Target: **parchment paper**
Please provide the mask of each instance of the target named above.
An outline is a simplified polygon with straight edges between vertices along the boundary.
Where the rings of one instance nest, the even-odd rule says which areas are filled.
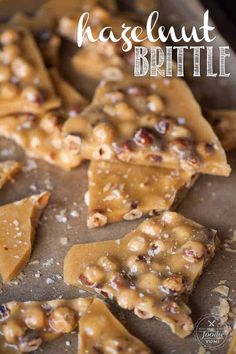
[[[96,230],[88,230],[86,226],[86,207],[84,203],[84,195],[87,190],[87,163],[71,172],[64,172],[39,160],[35,162],[26,158],[22,150],[6,139],[0,139],[0,160],[15,159],[23,162],[25,170],[17,176],[15,184],[8,183],[0,192],[0,204],[2,205],[45,190],[51,190],[52,194],[49,205],[45,212],[38,229],[30,264],[24,270],[23,278],[15,284],[4,286],[0,295],[0,303],[12,300],[45,300],[59,297],[70,298],[82,295],[78,289],[66,286],[63,282],[63,260],[66,253],[72,244],[119,238],[140,224],[140,220],[135,222],[122,222]],[[236,229],[236,155],[233,151],[229,156],[229,161],[233,169],[230,178],[206,176],[201,177],[182,203],[178,210],[186,216],[206,225],[219,230],[219,236],[222,241],[232,236],[232,229]],[[193,312],[192,316],[195,322],[200,316],[211,312],[212,307],[218,304],[219,295],[210,291],[217,286],[220,280],[227,280],[226,284],[230,287],[230,298],[232,306],[236,306],[235,281],[236,270],[235,261],[235,254],[220,250],[201,278],[190,300],[190,306]],[[143,321],[126,311],[122,311],[112,304],[112,310],[134,335],[139,337],[157,353],[167,354],[172,353],[182,354],[197,353],[199,346],[193,335],[183,340],[172,334],[167,326],[156,320]],[[231,75],[230,79],[199,79],[191,80],[191,84],[201,103],[207,106],[217,108],[235,108],[236,76],[235,68],[236,64],[235,56],[231,50],[230,68]],[[197,1],[191,0],[161,0],[160,4],[161,8],[161,18],[165,22],[175,22],[182,25],[184,21],[197,23],[202,21],[203,10]],[[77,334],[70,336],[66,336],[40,349],[37,353],[53,354],[76,353],[77,343]],[[93,83],[75,76],[69,65],[69,53],[75,50],[69,45],[64,43],[63,52],[68,53],[62,63],[64,75],[83,91],[91,94]],[[33,8],[32,1],[18,1],[9,0],[0,4],[0,13],[2,18],[6,18],[16,8],[26,9]],[[218,34],[215,46],[227,45]],[[227,345],[213,353],[222,354],[227,352]],[[38,5],[40,1],[34,1],[34,7]],[[76,210],[80,216],[74,218]],[[67,240],[67,244],[61,245]]]

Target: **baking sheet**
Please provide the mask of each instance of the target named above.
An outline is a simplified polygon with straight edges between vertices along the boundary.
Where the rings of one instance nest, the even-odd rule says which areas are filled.
[[[66,286],[63,282],[63,260],[66,253],[72,244],[119,238],[137,226],[141,221],[119,223],[95,230],[88,230],[86,226],[86,207],[84,203],[84,195],[87,190],[87,164],[70,172],[65,172],[42,161],[37,161],[26,158],[22,150],[6,139],[0,139],[0,160],[16,159],[24,164],[24,170],[16,178],[16,184],[7,184],[0,192],[0,205],[4,204],[44,190],[50,190],[52,194],[49,205],[45,212],[38,229],[30,264],[25,268],[22,279],[3,287],[0,297],[0,302],[15,300],[45,300],[59,297],[70,298],[82,295],[78,289]],[[178,209],[181,213],[205,225],[219,230],[219,236],[222,241],[232,236],[232,229],[236,229],[236,153],[229,153],[229,161],[233,169],[230,178],[206,176],[201,177]],[[236,306],[235,279],[236,271],[235,254],[220,250],[201,278],[190,300],[190,306],[193,312],[192,316],[195,321],[201,316],[210,312],[213,306],[217,305],[219,296],[211,291],[224,278],[231,290],[229,296],[232,306]],[[143,321],[126,311],[122,311],[112,304],[112,309],[132,333],[139,337],[157,353],[165,354],[174,353],[180,354],[191,353],[197,353],[199,346],[193,335],[183,340],[172,334],[167,326],[156,320]],[[235,96],[236,88],[235,56],[231,50],[230,68],[231,74],[230,79],[196,79],[191,83],[203,104],[216,108],[236,108]],[[181,24],[185,21],[198,23],[202,16],[202,9],[198,2],[193,0],[161,0],[160,4],[163,21],[167,20]],[[46,345],[36,352],[48,354],[76,353],[77,343],[77,335],[63,337],[52,343]],[[85,81],[74,75],[68,63],[69,53],[74,50],[70,45],[64,44],[63,50],[67,49],[67,56],[62,64],[64,75],[90,96],[95,83]],[[4,19],[21,1],[10,1],[0,4],[0,15]],[[21,9],[33,7],[32,1],[22,1]],[[213,353],[222,354],[227,352],[227,345]],[[215,45],[227,45],[219,35]],[[68,240],[67,244],[62,245],[63,237]],[[75,209],[78,213],[79,217],[73,217]],[[38,6],[38,0],[33,6]]]

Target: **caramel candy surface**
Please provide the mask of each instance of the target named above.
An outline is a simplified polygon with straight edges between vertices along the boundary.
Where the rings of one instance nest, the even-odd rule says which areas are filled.
[[[69,300],[61,299],[57,299],[49,301],[39,301],[17,302],[13,301],[0,306],[0,348],[5,350],[7,354],[11,354],[31,352],[38,349],[45,342],[50,342],[63,335],[77,330],[79,318],[85,314],[92,301],[92,298],[79,298]]]
[[[17,275],[26,265],[30,257],[33,245],[35,235],[35,231],[42,212],[47,205],[49,199],[50,193],[45,192],[39,195],[34,195],[13,203],[1,206],[0,209],[0,272],[3,282],[8,282],[17,276]]]
[[[226,151],[228,151],[232,150],[236,148],[236,111],[234,110],[217,110],[213,111],[209,111],[208,114],[208,119],[212,126],[214,130]]]
[[[0,55],[0,100],[1,116],[19,112],[25,112],[40,113],[46,110],[58,107],[60,105],[60,101],[55,93],[49,77],[46,71],[43,61],[32,36],[27,29],[19,26],[8,25],[1,28],[0,41],[2,47]]]
[[[82,158],[92,160],[122,161],[131,164],[151,166],[185,170],[193,174],[197,172],[229,176],[230,168],[227,163],[225,153],[211,127],[201,114],[200,108],[183,80],[177,79],[168,80],[159,78],[156,83],[139,85],[138,84],[124,85],[113,82],[102,82],[97,89],[92,104],[86,108],[79,117],[67,120],[63,128],[64,132],[68,134],[75,134],[81,138],[80,154]]]
[[[84,108],[88,105],[88,100],[66,81],[61,77],[57,69],[53,68],[49,70],[50,76],[54,86],[56,92],[61,99],[62,101],[63,109],[67,112],[69,116],[75,116],[82,112]]]
[[[128,354],[126,353],[135,354],[137,353],[142,354],[149,354],[152,352],[141,341],[129,333],[125,328],[112,314],[104,303],[98,299],[94,299],[87,311],[81,318],[79,322],[79,345],[78,354],[97,353],[102,353],[106,354],[110,353],[117,354]]]
[[[141,217],[145,214],[154,214],[157,212],[170,209],[180,196],[180,199],[193,183],[194,177],[185,172],[153,167],[129,165],[124,163],[110,163],[106,161],[92,161],[90,165],[88,173],[89,181],[89,195],[88,216],[87,223],[89,228],[97,227],[105,224],[123,220],[133,220]]]
[[[19,163],[15,161],[9,161],[11,160],[7,161],[0,162],[0,189],[2,188],[5,183],[12,179],[15,175],[20,169],[20,167],[21,167]]]
[[[214,255],[216,246],[216,231],[204,227],[176,213],[166,211],[155,217],[144,221],[137,229],[118,240],[76,245],[71,248],[65,257],[64,266],[64,279],[67,284],[76,286],[85,290],[98,293],[117,302],[120,307],[131,310],[142,319],[147,319],[155,317],[168,324],[172,331],[182,338],[188,335],[193,331],[193,324],[190,316],[191,310],[186,304],[186,297],[191,293],[196,282],[205,267]]]

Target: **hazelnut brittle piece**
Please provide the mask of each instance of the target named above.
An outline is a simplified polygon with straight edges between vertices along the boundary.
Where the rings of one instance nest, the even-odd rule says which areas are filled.
[[[46,110],[58,107],[61,102],[55,94],[53,87],[44,65],[43,61],[32,36],[26,28],[10,25],[1,27],[0,34],[0,42],[1,46],[0,55],[0,111],[2,116],[18,112],[25,112],[40,113]]]
[[[156,83],[141,85],[124,85],[113,82],[102,82],[97,89],[92,104],[85,109],[78,117],[67,120],[62,128],[67,135],[74,134],[81,138],[80,154],[82,158],[92,160],[105,160],[113,162],[120,161],[133,164],[185,170],[193,174],[197,172],[228,176],[231,170],[227,163],[225,153],[219,141],[208,122],[203,118],[200,109],[191,92],[183,80],[174,78],[169,80],[157,78]]]
[[[15,175],[20,169],[20,163],[19,163],[15,161],[9,161],[11,160],[7,161],[0,162],[0,189],[2,188],[4,184],[10,180],[12,180]]]
[[[0,136],[11,139],[20,146],[22,147],[27,155],[32,158],[42,159],[49,163],[57,166],[65,170],[69,170],[81,163],[81,157],[78,152],[80,148],[80,137],[68,135],[65,140],[62,131],[62,124],[68,116],[66,112],[62,111],[52,111],[47,113],[39,115],[33,114],[18,114],[7,116],[0,118]]]
[[[47,191],[39,195],[34,195],[13,203],[1,206],[0,209],[0,272],[3,282],[8,282],[17,276],[20,271],[24,268],[30,257],[33,245],[35,234],[35,230],[42,212],[48,203],[50,194]]]
[[[11,349],[10,353],[27,353],[35,351],[44,343],[52,341],[61,336],[77,330],[79,318],[84,315],[92,301],[92,298],[84,298],[80,298],[68,300],[58,299],[47,301],[9,302],[0,306],[0,348],[6,350],[6,354]]]
[[[165,323],[180,337],[185,337],[193,331],[193,323],[190,316],[191,310],[186,304],[186,298],[191,293],[196,282],[205,267],[214,255],[216,246],[216,231],[200,225],[177,213],[166,211],[157,216],[145,221],[136,229],[119,240],[113,240],[86,244],[74,245],[66,255],[64,263],[64,279],[67,284],[76,286],[85,290],[98,293],[117,302],[120,307],[131,310],[142,319],[158,318]]]
[[[142,166],[143,167],[121,163],[110,163],[106,161],[92,161],[90,165],[88,173],[89,183],[89,196],[87,226],[90,228],[98,227],[106,224],[122,220],[132,220],[137,219],[146,214],[153,215],[160,211],[167,210],[176,205],[178,201],[184,197],[187,190],[191,187],[197,176],[192,176],[188,173],[184,171],[177,171],[168,169]]]
[[[69,117],[73,118],[80,114],[87,105],[87,101],[83,96],[61,77],[56,69],[50,69],[49,73],[56,91],[62,102],[62,107],[59,109],[40,114],[14,114],[0,118],[0,135],[12,140],[23,148],[29,157],[42,159],[63,169],[69,170],[77,166],[81,162],[81,158],[78,152],[80,145],[80,138],[75,136],[67,136],[64,140],[64,134],[61,129],[64,123]]]
[[[236,111],[234,110],[215,110],[211,111],[207,111],[207,117],[213,128],[215,132],[222,144],[226,151],[232,150],[236,148]]]
[[[94,299],[87,311],[81,318],[79,321],[79,345],[78,354],[99,353],[128,354],[126,353],[135,354],[149,354],[152,352],[141,341],[129,333],[125,328],[112,314],[104,303],[98,299]]]
[[[49,16],[43,12],[38,13],[32,17],[22,12],[16,12],[10,21],[11,24],[20,26],[25,27],[31,31],[36,41],[43,56],[45,63],[50,67],[54,66],[58,66],[59,62],[59,50],[61,43],[61,39],[56,32],[56,28],[55,21]]]

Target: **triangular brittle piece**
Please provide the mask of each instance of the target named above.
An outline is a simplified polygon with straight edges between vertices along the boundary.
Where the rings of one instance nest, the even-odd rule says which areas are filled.
[[[38,349],[43,343],[52,341],[64,334],[74,332],[77,328],[79,318],[84,315],[92,301],[92,298],[79,298],[70,300],[58,299],[47,301],[9,302],[0,306],[0,354],[2,349],[6,350],[3,353],[7,353],[10,348],[14,347],[14,353],[31,352]]]
[[[219,138],[223,146],[226,150],[227,151],[232,150],[236,148],[236,111],[234,110],[212,110],[214,111],[209,111],[207,112],[208,116],[207,117],[213,128],[215,132]]]
[[[193,325],[190,315],[191,311],[186,304],[186,298],[191,292],[204,267],[208,264],[214,254],[216,246],[216,231],[208,229],[174,212],[163,212],[158,216],[145,221],[136,229],[121,239],[73,246],[66,255],[64,266],[64,279],[67,284],[73,285],[89,291],[96,292],[117,302],[122,308],[132,310],[138,316],[144,319],[155,317],[169,325],[172,331],[182,338],[188,335],[193,331]]]
[[[199,172],[211,174],[228,176],[231,168],[227,165],[225,153],[211,127],[201,114],[200,108],[189,89],[183,80],[177,79],[166,80],[158,77],[155,84],[145,85],[124,85],[112,82],[102,82],[96,91],[95,97],[92,104],[78,117],[69,119],[65,124],[63,129],[66,133],[75,134],[81,139],[80,154],[82,158],[93,160],[123,161],[127,163],[175,169],[182,169],[192,172]]]
[[[68,170],[76,166],[81,162],[81,158],[78,152],[78,139],[75,135],[75,137],[68,136],[65,144],[61,129],[61,120],[64,121],[68,116],[66,112],[62,111],[57,111],[53,112],[49,112],[41,115],[29,114],[17,114],[0,118],[0,135],[5,137],[11,139],[24,149],[25,152],[29,157],[42,159],[63,169]]]
[[[41,213],[46,206],[50,195],[47,191],[39,195],[34,195],[13,203],[1,206],[0,209],[0,274],[4,282],[8,282],[14,278],[24,267],[30,258],[36,229]]]
[[[5,183],[13,178],[16,173],[20,170],[20,165],[18,162],[9,160],[9,161],[0,162],[0,189],[2,188]]]
[[[110,163],[106,161],[92,161],[90,165],[88,173],[89,181],[89,197],[87,226],[91,228],[102,226],[106,224],[122,220],[133,220],[141,217],[145,214],[153,215],[159,211],[168,210],[182,198],[187,190],[194,183],[195,177],[184,171],[178,171],[161,168],[143,166],[143,167],[121,163]]]
[[[19,26],[8,25],[1,28],[0,39],[1,46],[0,65],[1,80],[0,99],[0,110],[1,116],[18,112],[27,112],[40,113],[46,110],[58,107],[60,105],[60,101],[56,96],[39,51],[30,32]]]
[[[59,50],[61,43],[61,39],[56,33],[55,27],[55,23],[52,18],[42,13],[39,14],[32,17],[22,12],[16,12],[9,22],[14,25],[19,25],[27,28],[32,31],[33,34],[42,54],[46,64],[49,66],[58,66],[59,62]]]
[[[150,354],[151,350],[144,345],[141,341],[129,333],[125,328],[112,314],[101,300],[95,299],[89,307],[86,313],[81,318],[79,322],[79,347],[78,354],[99,353],[115,353],[126,354],[128,353],[133,354],[137,353],[142,354]]]

